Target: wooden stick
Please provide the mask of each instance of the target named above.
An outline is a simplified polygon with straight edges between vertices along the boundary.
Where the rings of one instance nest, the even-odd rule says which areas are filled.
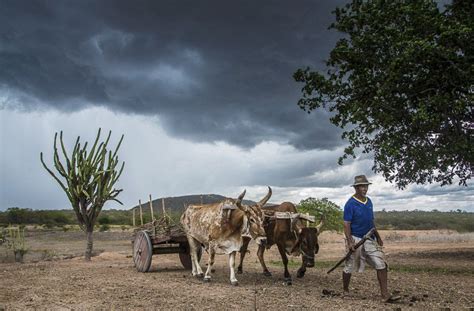
[[[153,221],[155,220],[154,215],[152,201],[152,197],[150,193],[149,198],[150,201],[149,202],[150,208],[152,222]]]
[[[167,215],[166,214],[165,207],[165,202],[163,197],[162,199],[162,204],[163,216]]]
[[[133,214],[132,223],[133,227],[135,227],[136,223],[135,225],[135,208],[132,209]]]
[[[309,227],[309,221],[307,218],[306,222],[306,226]],[[304,215],[309,216],[309,213],[307,213]]]
[[[355,250],[362,245],[363,245],[366,240],[369,239],[375,230],[375,228],[372,228],[359,242],[354,245],[354,250]],[[345,256],[335,264],[336,265],[326,272],[328,274],[334,270],[341,264],[350,257],[350,256],[353,252],[350,248],[349,250]]]
[[[143,225],[143,218],[142,209],[141,200],[139,200],[139,204],[140,218],[141,225]]]

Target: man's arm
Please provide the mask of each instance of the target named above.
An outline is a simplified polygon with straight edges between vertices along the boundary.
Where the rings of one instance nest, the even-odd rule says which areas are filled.
[[[354,239],[352,238],[351,229],[351,222],[347,221],[344,221],[344,231],[347,243],[348,248],[353,251],[354,251]]]

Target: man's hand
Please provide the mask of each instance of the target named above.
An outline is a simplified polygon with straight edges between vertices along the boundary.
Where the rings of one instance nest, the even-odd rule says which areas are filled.
[[[376,239],[378,244],[382,247],[383,245],[383,241],[380,235],[377,230],[374,231],[375,237]]]
[[[353,238],[351,237],[347,239],[347,245],[348,249],[352,251],[353,253],[355,250],[354,245],[355,247],[355,242]]]
[[[354,249],[355,243],[353,237],[352,239],[351,229],[350,224],[351,226],[351,222],[348,221],[344,221],[344,232],[346,239],[347,246],[348,250],[355,251],[355,247]]]

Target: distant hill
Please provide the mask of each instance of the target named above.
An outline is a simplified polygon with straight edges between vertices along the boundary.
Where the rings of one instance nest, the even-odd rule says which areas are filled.
[[[152,201],[153,210],[155,215],[162,213],[162,209],[163,201],[167,213],[182,213],[187,205],[192,204],[205,204],[221,202],[227,198],[221,195],[213,194],[205,194],[201,195],[190,195],[177,197],[173,197],[159,198]],[[142,208],[142,213],[150,214],[149,201],[143,202],[141,202]],[[255,202],[250,200],[243,200],[243,204],[255,204]],[[130,208],[130,210],[139,209],[139,204]]]

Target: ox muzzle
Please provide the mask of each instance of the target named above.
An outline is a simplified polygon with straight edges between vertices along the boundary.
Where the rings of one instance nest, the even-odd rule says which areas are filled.
[[[258,245],[260,245],[265,246],[267,243],[267,238],[265,237],[257,237],[255,240]]]

